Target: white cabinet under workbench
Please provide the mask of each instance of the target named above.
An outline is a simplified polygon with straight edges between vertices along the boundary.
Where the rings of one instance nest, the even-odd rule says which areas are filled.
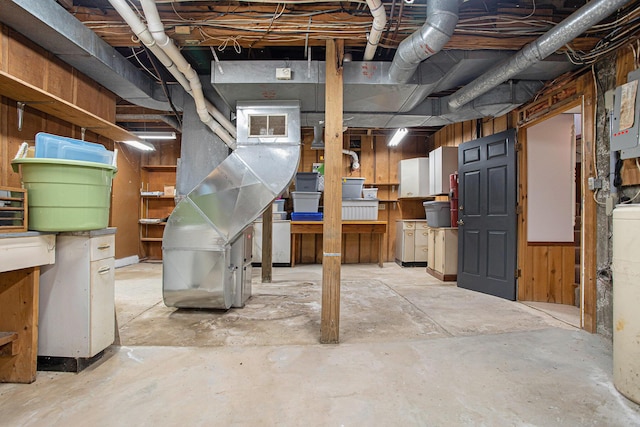
[[[457,278],[458,252],[458,228],[443,228],[429,228],[428,253],[428,263],[427,272],[437,278],[444,281],[455,281]]]
[[[426,220],[414,219],[409,220],[396,220],[396,262],[403,266],[427,266],[428,241],[428,228]]]
[[[40,283],[38,356],[78,358],[88,358],[96,355],[114,342],[115,334],[114,273],[115,239],[115,228],[81,232],[60,233],[56,238],[56,257],[55,264],[41,267]]]

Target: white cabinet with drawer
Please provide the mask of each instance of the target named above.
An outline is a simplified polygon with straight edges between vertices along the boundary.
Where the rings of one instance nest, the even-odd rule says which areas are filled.
[[[56,239],[56,259],[55,264],[41,268],[38,355],[55,357],[86,358],[92,357],[113,343],[115,336],[114,271],[115,241],[115,227],[106,229],[82,232],[60,233]]]
[[[396,220],[396,262],[403,266],[427,266],[428,241],[428,228],[426,220],[421,220],[414,219],[410,220]]]

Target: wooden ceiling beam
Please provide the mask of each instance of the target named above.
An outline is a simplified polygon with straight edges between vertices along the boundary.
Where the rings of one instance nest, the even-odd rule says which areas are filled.
[[[268,46],[324,46],[327,39],[344,40],[346,47],[363,47],[366,43],[366,35],[370,28],[372,19],[366,8],[356,9],[357,3],[279,4],[261,4],[213,2],[206,4],[193,3],[157,4],[168,34],[181,46],[218,46],[236,41],[241,48],[260,48]],[[477,48],[515,50],[536,39],[538,35],[514,35],[509,31],[527,29],[541,33],[545,31],[545,25],[551,26],[565,18],[570,11],[557,12],[546,6],[535,9],[506,7],[499,6],[488,14],[486,10],[463,9],[460,14],[460,23],[445,49],[473,50]],[[115,11],[75,6],[70,12],[113,47],[133,47],[139,45],[129,28]],[[402,17],[393,16],[389,27],[398,27],[398,35],[381,40],[380,47],[395,49],[398,43],[425,23],[425,9],[421,7],[405,7]],[[598,40],[594,38],[578,38],[573,43],[573,49],[590,50]],[[188,27],[191,34],[176,34],[175,27]]]

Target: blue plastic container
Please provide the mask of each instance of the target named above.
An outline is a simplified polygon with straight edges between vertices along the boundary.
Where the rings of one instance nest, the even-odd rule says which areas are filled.
[[[322,221],[323,219],[323,213],[313,212],[292,212],[291,215],[291,220],[294,221]]]
[[[35,158],[48,158],[83,161],[101,163],[111,165],[113,161],[113,152],[106,149],[103,145],[41,132],[36,134],[35,141]]]

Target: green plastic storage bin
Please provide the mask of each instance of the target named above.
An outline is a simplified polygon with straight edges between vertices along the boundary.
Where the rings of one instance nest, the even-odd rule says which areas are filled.
[[[108,227],[112,180],[118,170],[115,166],[94,162],[44,158],[19,158],[12,161],[14,172],[20,170],[23,186],[28,192],[28,230],[54,232],[93,230]]]

